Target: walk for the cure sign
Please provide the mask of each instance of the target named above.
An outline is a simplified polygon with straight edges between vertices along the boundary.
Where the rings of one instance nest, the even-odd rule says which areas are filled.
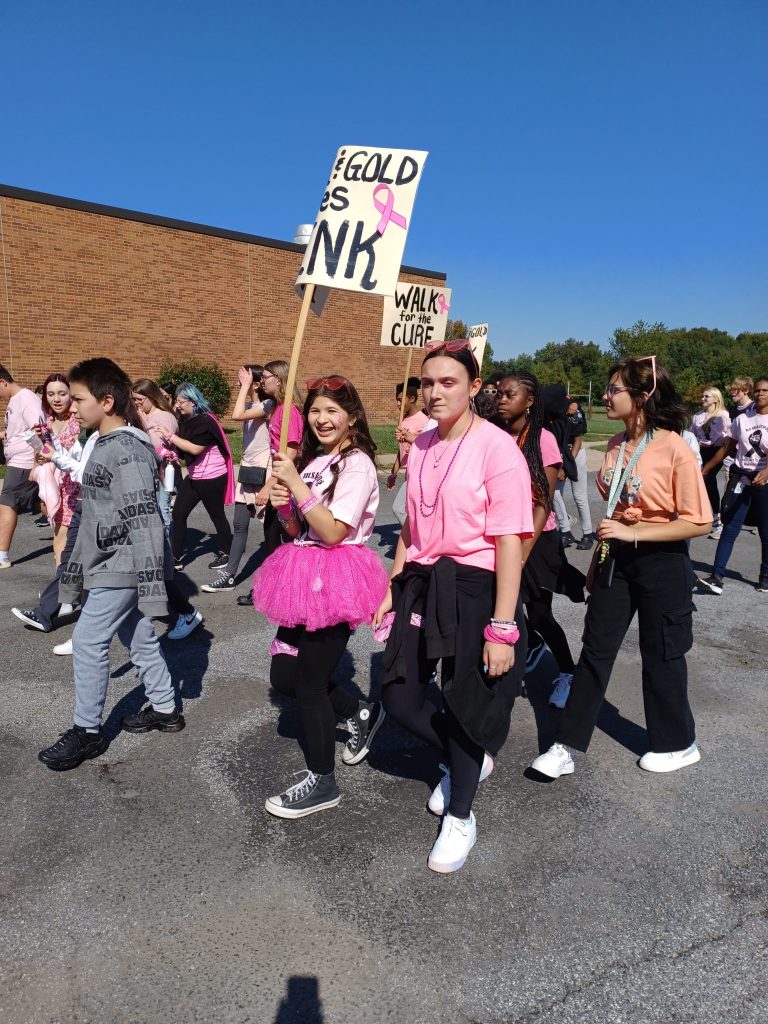
[[[394,295],[416,193],[427,152],[344,146],[337,153],[297,278],[297,285],[311,284],[381,295]]]
[[[385,297],[380,345],[407,348],[422,348],[428,343],[444,340],[450,304],[451,289],[410,283],[399,281],[394,296]]]
[[[471,345],[472,351],[477,361],[478,367],[482,367],[483,358],[488,338],[488,323],[477,325],[470,327],[468,335]]]

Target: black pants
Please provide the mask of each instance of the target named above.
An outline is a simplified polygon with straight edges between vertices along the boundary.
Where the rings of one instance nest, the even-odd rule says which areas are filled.
[[[271,555],[283,543],[291,538],[281,527],[276,509],[268,502],[266,506],[264,521],[264,545],[265,557]]]
[[[224,505],[227,483],[227,474],[208,480],[193,480],[188,476],[184,478],[178,490],[172,514],[172,523],[171,540],[174,558],[178,560],[183,554],[189,515],[201,501],[212,522],[217,533],[219,551],[228,554],[232,540],[232,532],[225,511]]]
[[[302,747],[308,769],[316,774],[332,774],[335,766],[335,742],[337,718],[348,719],[358,712],[360,702],[332,683],[330,677],[346,648],[351,632],[346,622],[325,629],[309,632],[302,626],[293,628],[279,627],[276,639],[298,650],[298,655],[278,654],[272,656],[270,678],[271,685],[281,693],[298,699],[303,731]]]
[[[711,472],[704,478],[705,488],[711,504],[714,516],[719,517],[721,502],[721,498],[717,482],[717,478],[721,467],[718,467],[717,472]],[[704,466],[718,449],[714,446],[707,447],[701,446],[701,451],[702,463]]]
[[[687,669],[685,655],[692,645],[692,614],[695,609],[690,596],[694,578],[684,541],[663,543],[622,544],[617,547],[615,571],[611,588],[601,589],[596,583],[588,603],[581,656],[576,667],[568,701],[557,728],[557,741],[586,752],[594,729],[615,660],[629,626],[636,612],[638,616],[644,707],[650,750],[660,753],[684,750],[695,741],[695,726],[687,695]]]
[[[81,518],[81,506],[78,501],[76,509],[73,513],[61,559],[55,575],[42,592],[36,610],[38,617],[43,625],[46,633],[53,629],[53,621],[56,617],[60,608],[59,593],[59,584],[60,578],[70,561],[79,529]],[[87,596],[87,591],[82,591],[82,603],[84,603]]]
[[[540,590],[537,599],[526,602],[525,607],[528,625],[539,633],[551,650],[561,672],[574,673],[574,664],[566,636],[562,628],[555,619],[552,611],[553,595],[551,591]]]
[[[428,682],[437,665],[437,660],[427,658],[424,629],[410,625],[407,638],[405,676],[402,681],[384,686],[383,701],[386,712],[410,732],[425,741],[445,756],[451,770],[451,799],[448,812],[457,817],[468,818],[478,785],[484,756],[484,749],[469,738],[447,705],[442,711],[428,699]]]

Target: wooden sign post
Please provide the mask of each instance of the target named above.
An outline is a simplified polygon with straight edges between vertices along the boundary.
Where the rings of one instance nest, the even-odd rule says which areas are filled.
[[[308,316],[310,310],[315,289],[315,285],[308,285],[304,289],[300,312],[292,350],[286,387],[281,427],[279,451],[283,454],[287,452],[288,437],[291,417],[290,412],[297,374],[302,344]],[[286,411],[285,404],[288,408]]]
[[[404,382],[400,406],[398,425],[401,425],[403,419],[409,379],[411,371],[413,348],[409,348],[407,357]]]

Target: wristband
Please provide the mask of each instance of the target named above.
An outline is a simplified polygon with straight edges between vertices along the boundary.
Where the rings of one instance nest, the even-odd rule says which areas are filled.
[[[513,631],[518,628],[515,620],[504,620],[493,618],[491,618],[490,623],[491,626],[496,628],[501,631]]]
[[[311,495],[298,505],[299,512],[304,516],[316,506],[319,504],[319,500],[314,494],[309,494]]]
[[[489,624],[485,628],[483,632],[484,639],[488,642],[510,646],[514,646],[520,635],[517,626],[514,631],[502,632],[496,630],[493,626]]]

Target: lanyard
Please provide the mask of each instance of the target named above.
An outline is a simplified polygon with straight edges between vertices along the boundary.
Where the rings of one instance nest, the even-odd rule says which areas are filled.
[[[629,478],[634,467],[642,453],[650,442],[653,436],[653,431],[647,431],[642,438],[624,470],[620,473],[620,468],[623,464],[626,445],[626,439],[622,442],[610,486],[606,514],[606,518],[611,518],[619,501],[620,496]]]

